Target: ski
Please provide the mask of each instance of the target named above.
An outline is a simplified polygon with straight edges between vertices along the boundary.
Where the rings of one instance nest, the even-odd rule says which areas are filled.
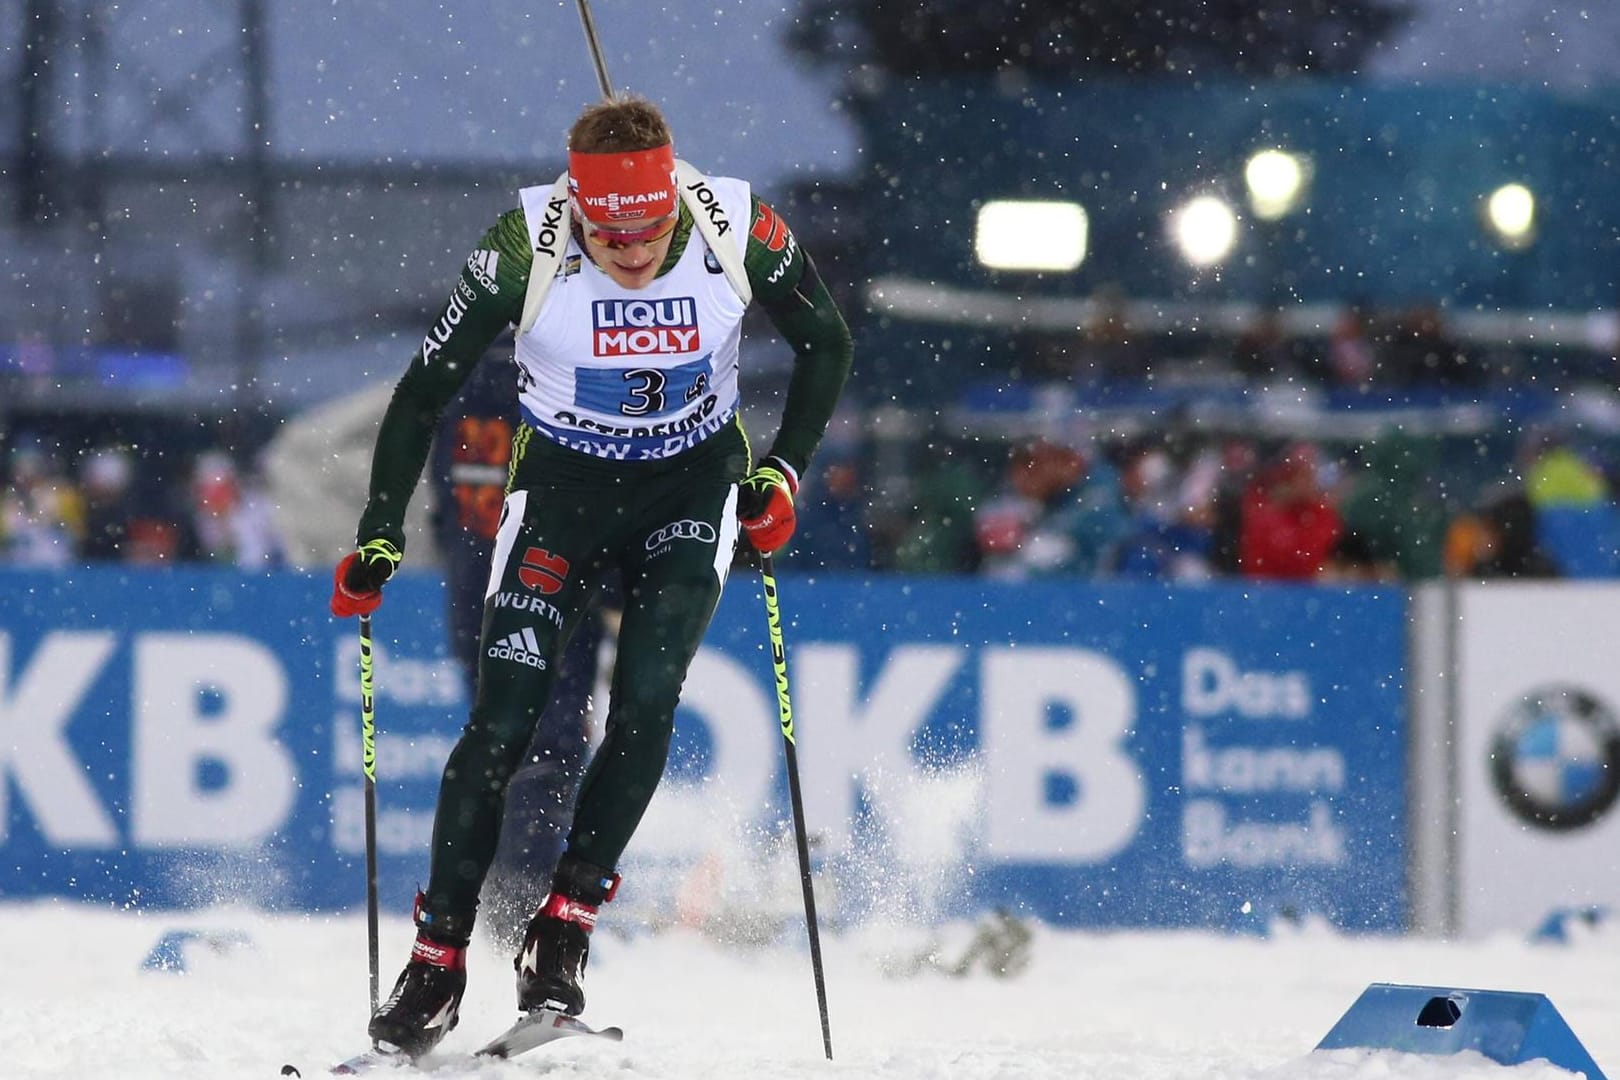
[[[617,1027],[594,1028],[577,1018],[549,1009],[542,1008],[530,1012],[521,1017],[508,1029],[476,1052],[479,1057],[508,1058],[531,1050],[546,1043],[569,1037],[593,1037],[617,1042],[623,1040],[623,1030]]]
[[[399,1052],[390,1052],[374,1048],[333,1065],[321,1075],[344,1076],[357,1076],[411,1068],[415,1064],[411,1058]],[[280,1075],[284,1077],[300,1078],[304,1075],[295,1065],[287,1064],[282,1067]]]
[[[345,1076],[355,1076],[391,1070],[402,1070],[410,1067],[414,1064],[411,1058],[401,1053],[372,1049],[333,1066],[329,1071],[328,1075]]]
[[[538,1009],[521,1016],[512,1026],[477,1050],[471,1057],[505,1059],[522,1054],[548,1043],[571,1037],[595,1038],[615,1042],[622,1041],[624,1033],[618,1026],[595,1028],[577,1018],[549,1009]],[[325,1075],[356,1076],[410,1069],[419,1063],[434,1062],[453,1055],[425,1054],[418,1060],[401,1053],[373,1048],[330,1067]],[[293,1065],[285,1065],[280,1073],[284,1077],[302,1077],[302,1073]]]

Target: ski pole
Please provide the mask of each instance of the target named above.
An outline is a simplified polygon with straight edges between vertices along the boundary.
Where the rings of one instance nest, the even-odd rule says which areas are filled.
[[[370,614],[362,614],[359,618],[363,764],[364,782],[365,851],[367,883],[367,910],[370,1011],[375,1015],[379,1001],[379,914],[377,860],[376,740],[373,682],[372,624]]]
[[[614,95],[588,0],[577,0],[577,6],[604,100],[611,101]]]
[[[779,600],[772,555],[762,552],[760,564],[781,730],[787,769],[790,798],[812,965],[820,1017],[821,1031],[826,1058],[831,1061],[833,1056],[824,972],[822,961],[800,781],[797,761],[794,723],[789,688]]]

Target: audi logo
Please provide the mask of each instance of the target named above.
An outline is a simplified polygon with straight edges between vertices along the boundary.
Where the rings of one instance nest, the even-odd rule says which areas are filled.
[[[717,539],[717,532],[714,526],[707,522],[687,519],[667,523],[648,536],[645,546],[649,552],[676,540],[692,540],[713,544]]]

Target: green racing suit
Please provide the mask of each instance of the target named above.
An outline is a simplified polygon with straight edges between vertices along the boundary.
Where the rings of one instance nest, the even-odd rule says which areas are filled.
[[[506,787],[545,709],[564,644],[607,573],[621,574],[624,605],[603,740],[586,771],[567,843],[569,852],[599,867],[615,867],[662,777],[682,682],[714,611],[735,544],[735,486],[750,467],[751,451],[739,417],[672,457],[645,461],[598,457],[540,438],[527,422],[515,434],[503,523],[485,604],[477,692],[466,725],[445,766],[433,831],[431,872],[422,907],[445,932],[467,936],[497,843]],[[443,309],[397,385],[378,432],[367,502],[356,540],[387,539],[404,550],[404,511],[427,459],[435,423],[493,340],[520,320],[533,255],[523,209],[503,214],[480,240]],[[850,333],[812,262],[771,209],[755,196],[743,262],[754,297],[795,355],[777,435],[769,451],[802,474],[824,434],[851,366]],[[684,204],[660,276],[672,270],[690,244],[705,244]],[[603,273],[575,262],[567,273]]]

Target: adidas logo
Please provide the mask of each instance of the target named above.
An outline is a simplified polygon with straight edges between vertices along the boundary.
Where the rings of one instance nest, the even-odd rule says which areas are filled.
[[[497,641],[488,648],[486,655],[491,658],[512,661],[541,670],[546,670],[546,661],[540,653],[539,643],[532,627],[528,627]]]
[[[499,289],[496,279],[499,256],[495,251],[481,249],[472,253],[467,260],[467,268],[481,285],[491,294],[499,294]]]
[[[526,976],[538,975],[538,960],[539,944],[537,940],[527,944],[520,958],[520,973]]]
[[[423,1025],[424,1029],[430,1030],[437,1027],[446,1026],[447,1031],[452,1029],[457,1025],[458,1015],[457,1003],[453,998],[445,1001],[436,1014]]]

